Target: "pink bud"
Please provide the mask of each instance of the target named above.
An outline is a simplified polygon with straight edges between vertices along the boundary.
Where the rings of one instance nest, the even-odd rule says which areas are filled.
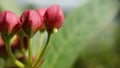
[[[25,35],[22,39],[24,40],[20,40],[20,36],[18,34],[17,37],[13,43],[11,45],[12,51],[14,52],[17,51],[15,50],[22,51],[22,49],[21,44],[22,46],[21,42],[23,42],[23,46],[26,51],[28,48],[28,39]]]
[[[41,17],[42,23],[43,23],[41,31],[44,31],[45,29],[45,25],[44,18],[44,14],[46,10],[45,8],[41,8],[37,10],[37,11]]]
[[[43,17],[46,10],[45,8],[41,8],[37,10],[37,11],[42,18],[43,23],[44,21]]]
[[[42,23],[41,18],[37,11],[31,10],[30,9],[25,11],[24,11],[20,19],[23,24],[22,27],[26,34],[30,36],[35,34],[37,31],[41,29],[43,24]]]
[[[22,51],[21,44],[20,36],[18,34],[17,37],[15,39],[11,44],[11,48],[13,53],[15,53],[15,51]],[[7,58],[8,56],[8,55],[5,45],[1,36],[0,37],[0,57],[3,58]],[[26,51],[28,47],[28,38],[25,36],[24,35],[22,42],[23,40],[24,45],[23,45]]]
[[[59,29],[63,23],[64,19],[64,15],[60,6],[56,5],[53,5],[47,9],[44,15],[46,25],[47,29],[51,31],[52,29],[52,32],[54,28]]]
[[[0,31],[2,35],[12,35],[12,36],[20,29],[21,23],[19,19],[16,15],[16,14],[10,11],[5,11],[1,13],[0,16]]]
[[[0,57],[3,58],[7,58],[8,54],[4,43],[1,36],[0,37]]]

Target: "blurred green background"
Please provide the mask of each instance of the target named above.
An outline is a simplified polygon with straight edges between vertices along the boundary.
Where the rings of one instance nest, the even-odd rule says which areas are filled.
[[[120,68],[120,0],[0,0],[0,12],[4,11],[5,10],[10,10],[18,14],[19,17],[25,9],[37,9],[42,7],[46,7],[45,8],[53,4],[59,4],[62,8],[65,14],[65,19],[64,23],[62,27],[58,32],[58,33],[53,34],[49,44],[48,51],[45,58],[45,62],[43,63],[42,68]],[[37,48],[37,43],[39,43],[38,38],[39,40],[39,34],[36,34],[33,39],[33,49],[34,53],[36,52]]]

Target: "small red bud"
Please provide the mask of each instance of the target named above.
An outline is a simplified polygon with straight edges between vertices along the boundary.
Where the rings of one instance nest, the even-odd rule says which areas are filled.
[[[49,7],[46,11],[44,15],[46,26],[48,30],[48,31],[52,31],[52,33],[54,29],[55,31],[60,28],[63,23],[64,19],[64,15],[60,6],[56,5],[53,5]]]
[[[11,35],[12,36],[20,29],[21,23],[19,19],[16,15],[16,14],[10,11],[5,11],[1,13],[0,16],[0,31],[2,35]]]
[[[7,58],[8,54],[4,43],[1,36],[0,37],[0,57],[3,58]]]
[[[42,23],[41,18],[37,11],[31,10],[25,10],[22,15],[20,19],[23,24],[22,27],[26,34],[30,36],[35,34],[37,31],[41,29],[43,24]]]
[[[45,29],[44,16],[44,14],[46,10],[45,8],[41,8],[37,10],[37,11],[41,17],[42,22],[43,24],[40,31],[44,31]]]
[[[11,44],[11,48],[13,53],[15,53],[15,51],[22,51],[21,44],[20,36],[18,34],[17,37],[15,39]],[[8,55],[5,45],[1,36],[0,37],[0,57],[3,58],[7,58],[8,56]],[[22,42],[23,40],[24,45],[23,45],[26,51],[28,47],[28,38],[25,36],[24,35]]]
[[[24,49],[27,50],[28,48],[28,39],[25,35],[22,39],[24,40],[20,40],[20,36],[18,34],[15,40],[11,45],[12,51],[15,52],[17,50],[22,51],[22,49],[21,44],[22,46],[21,42],[23,42]]]
[[[37,11],[42,18],[43,23],[44,21],[43,17],[46,10],[45,8],[41,8],[37,10]]]

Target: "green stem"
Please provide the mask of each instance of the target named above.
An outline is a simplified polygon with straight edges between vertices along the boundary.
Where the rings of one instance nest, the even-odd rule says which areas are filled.
[[[40,35],[40,43],[38,47],[38,50],[36,54],[36,58],[33,64],[33,65],[36,64],[41,54],[42,48],[44,37],[44,32],[41,32]]]
[[[20,40],[21,46],[20,44],[21,48],[21,51],[23,55],[24,58],[26,58],[25,52],[24,41],[24,37],[25,36],[21,35]],[[24,59],[25,64],[28,65],[30,64],[28,64],[26,59]],[[28,45],[27,44],[27,46],[28,46]]]
[[[32,45],[32,39],[30,37],[28,40],[28,57],[29,67],[31,68],[32,66],[32,48],[31,43]]]
[[[10,38],[8,37],[3,37],[4,41],[6,45],[6,49],[8,53],[8,54],[13,62],[14,62],[14,64],[21,68],[24,68],[25,67],[23,63],[22,63],[18,60],[16,59],[12,52],[10,45]]]
[[[38,56],[38,60],[35,61],[37,62],[33,64],[33,68],[37,68],[38,65],[42,57],[43,57],[48,46],[48,44],[50,39],[51,33],[48,32],[48,35],[47,40],[42,52],[41,51],[39,58]]]
[[[25,53],[24,42],[23,36],[20,37],[21,49],[22,53],[25,58]]]

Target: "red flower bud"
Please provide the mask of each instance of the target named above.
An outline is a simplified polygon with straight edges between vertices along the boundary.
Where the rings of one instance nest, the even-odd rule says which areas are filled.
[[[42,22],[44,22],[44,18],[43,17],[46,10],[45,8],[41,8],[37,10],[37,11],[42,18]]]
[[[31,10],[27,10],[25,11],[24,11],[20,19],[23,24],[22,27],[26,34],[30,36],[35,34],[37,31],[41,29],[43,24],[42,23],[41,18],[37,11]]]
[[[23,41],[24,45],[23,45],[26,51],[28,48],[28,39],[25,35],[23,38],[23,39],[24,40],[20,40],[20,36],[18,34],[17,37],[13,43],[12,43],[11,47],[13,52],[15,52],[17,50],[22,51],[21,42]]]
[[[21,23],[19,19],[16,15],[17,14],[12,13],[14,12],[9,11],[5,11],[1,13],[0,16],[0,31],[2,35],[12,35],[12,36],[20,29]]]
[[[64,15],[60,6],[56,5],[53,5],[47,9],[44,15],[46,26],[48,30],[49,31],[53,31],[55,29],[59,29],[63,23],[64,19]]]
[[[37,10],[37,11],[41,17],[42,22],[43,24],[41,28],[43,28],[39,31],[44,31],[45,29],[44,16],[44,14],[46,10],[45,8],[41,8]]]
[[[9,55],[8,54],[6,50],[6,48],[1,36],[0,37],[0,56],[1,58],[5,58]]]
[[[11,44],[11,48],[13,53],[16,51],[22,51],[21,45],[20,36],[16,35],[18,36],[15,38]],[[8,56],[8,55],[5,45],[1,36],[0,37],[0,57],[3,58],[7,58]],[[25,50],[27,50],[28,46],[28,38],[25,36],[24,35],[22,42],[23,40]]]

